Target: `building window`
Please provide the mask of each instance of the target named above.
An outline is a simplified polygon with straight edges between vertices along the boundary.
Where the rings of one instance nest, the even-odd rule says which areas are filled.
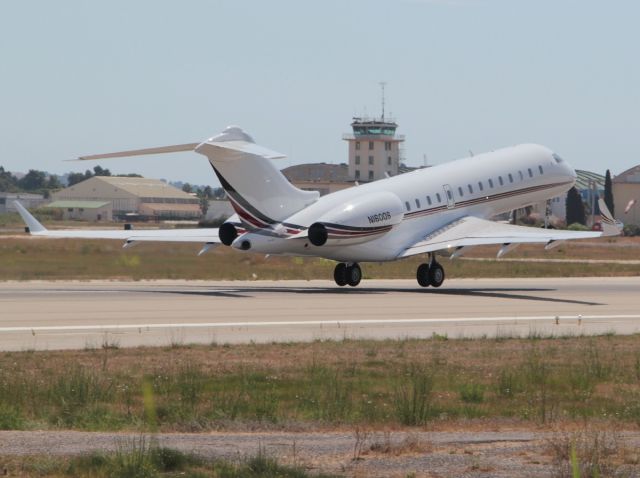
[[[458,189],[460,197],[463,197],[463,192],[462,187],[458,187]]]
[[[369,165],[373,165],[374,163],[374,158],[373,156],[369,156],[368,159],[368,163]]]
[[[361,156],[357,155],[355,157],[355,164],[358,165],[360,164],[360,157]]]
[[[544,174],[543,171],[543,169],[541,165],[539,165],[538,168],[541,175]]]
[[[494,186],[492,179],[488,179],[488,181],[490,188],[493,188]]]
[[[360,179],[360,170],[356,170],[355,172],[355,176],[356,180],[359,179]]]
[[[391,165],[392,163],[392,157],[390,156],[388,156],[388,165]]]
[[[472,194],[473,194],[473,189],[471,185],[469,183],[468,187],[469,193]]]
[[[410,205],[408,201],[407,202],[406,200],[405,205],[407,211],[411,211],[411,209]]]
[[[532,168],[528,168],[528,171],[529,177],[533,178],[531,177],[533,177],[533,173],[531,169]]]
[[[478,182],[479,190],[482,191],[483,191],[483,186],[482,182]]]
[[[417,199],[415,199],[416,207],[419,209],[421,207],[419,199],[415,198]]]
[[[441,197],[439,193],[436,193],[436,197],[439,204],[440,203],[442,202]]]
[[[509,173],[508,176],[509,182],[512,183],[513,183],[513,177],[511,173]]]
[[[502,187],[503,183],[504,185],[503,181],[502,176],[500,176],[498,177],[499,183]]]
[[[386,151],[390,151],[391,149],[391,142],[387,141],[385,143],[385,149]]]
[[[426,196],[426,199],[429,206],[433,205],[432,204],[432,201],[430,197],[431,196]]]
[[[374,143],[373,141],[369,141],[369,150],[373,150],[374,148]]]
[[[355,144],[355,150],[360,150],[360,141],[356,141]]]
[[[373,171],[369,171],[368,174],[368,178],[369,180],[373,180],[374,178],[374,173]]]

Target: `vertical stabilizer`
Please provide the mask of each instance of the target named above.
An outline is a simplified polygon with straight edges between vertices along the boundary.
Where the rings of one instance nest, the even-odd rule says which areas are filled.
[[[315,202],[319,196],[318,192],[301,190],[292,185],[271,161],[285,156],[255,144],[252,138],[239,127],[230,126],[220,134],[198,145],[195,151],[207,157],[227,194],[236,212],[244,222],[253,227],[264,227],[284,220],[293,214]]]

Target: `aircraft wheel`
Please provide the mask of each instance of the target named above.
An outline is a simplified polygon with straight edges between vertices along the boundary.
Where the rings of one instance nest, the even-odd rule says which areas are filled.
[[[416,275],[418,284],[422,287],[427,287],[430,285],[429,272],[429,264],[421,264],[417,269],[417,273]]]
[[[430,285],[437,288],[441,286],[444,281],[445,277],[445,273],[443,268],[438,262],[434,262],[429,269],[429,281]]]
[[[338,286],[343,286],[347,285],[347,267],[345,263],[338,263],[334,270],[334,280]]]
[[[362,276],[361,267],[356,263],[355,263],[347,267],[346,272],[347,282],[350,286],[355,287],[360,283]]]

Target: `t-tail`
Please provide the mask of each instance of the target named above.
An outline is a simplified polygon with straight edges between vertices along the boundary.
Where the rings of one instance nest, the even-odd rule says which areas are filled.
[[[266,227],[283,221],[290,216],[315,202],[319,196],[318,192],[300,190],[291,184],[271,160],[286,157],[281,154],[255,144],[251,136],[237,126],[229,126],[221,133],[201,143],[192,143],[79,157],[80,160],[89,160],[186,151],[194,151],[207,157],[240,220],[246,228],[251,229]]]
[[[263,228],[280,222],[315,202],[319,196],[318,192],[300,190],[291,184],[271,160],[283,158],[281,154],[256,145],[251,137],[239,127],[232,126],[227,128],[220,134],[198,145],[195,151],[206,156],[240,219],[250,228]]]

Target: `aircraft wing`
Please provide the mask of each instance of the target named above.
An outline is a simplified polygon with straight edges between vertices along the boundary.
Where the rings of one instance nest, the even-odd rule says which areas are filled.
[[[619,235],[622,230],[622,224],[614,220],[601,199],[600,205],[602,216],[603,231],[572,231],[552,229],[545,229],[505,224],[470,216],[460,218],[427,235],[423,240],[411,245],[401,252],[398,257],[406,257],[418,254],[433,252],[445,249],[458,249],[471,246],[496,244],[504,246],[498,254],[499,258],[510,246],[525,243],[537,243],[546,244],[546,248],[551,248],[561,241]]]
[[[125,240],[127,244],[138,242],[189,242],[211,244],[220,243],[217,228],[174,229],[118,230],[48,230],[17,201],[13,201],[17,210],[28,227],[31,234],[35,236],[61,238],[104,239],[116,239]]]

